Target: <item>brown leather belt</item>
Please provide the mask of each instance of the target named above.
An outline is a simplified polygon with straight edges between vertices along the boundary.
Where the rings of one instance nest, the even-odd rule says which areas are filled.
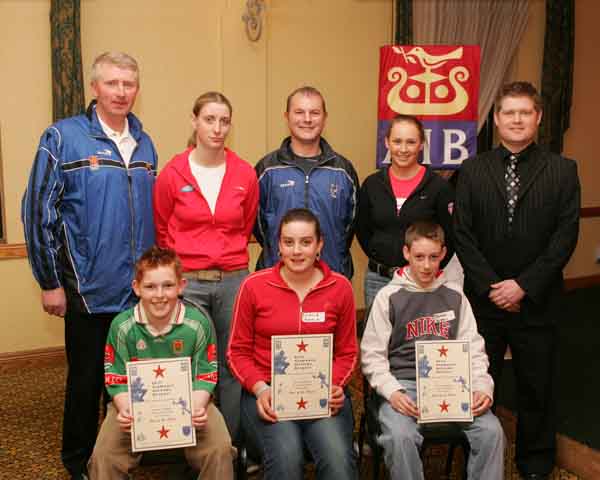
[[[229,271],[225,271],[213,269],[214,270],[195,270],[183,272],[183,277],[189,279],[201,281],[210,281],[215,282],[222,281],[225,277],[239,274],[241,272],[245,271],[245,269],[241,269]]]

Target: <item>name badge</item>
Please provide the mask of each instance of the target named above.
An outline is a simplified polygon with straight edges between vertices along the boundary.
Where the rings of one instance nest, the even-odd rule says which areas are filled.
[[[321,323],[325,322],[325,312],[303,312],[302,317],[302,321],[306,323]]]
[[[438,322],[441,321],[446,321],[446,322],[456,319],[455,314],[453,310],[448,310],[448,311],[437,313],[432,315],[434,319]]]

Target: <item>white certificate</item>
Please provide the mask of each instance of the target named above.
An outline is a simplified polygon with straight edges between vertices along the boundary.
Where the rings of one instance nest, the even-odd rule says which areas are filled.
[[[419,412],[418,423],[451,422],[473,422],[472,406],[470,345],[468,341],[455,340],[453,341],[419,341],[415,343],[416,355],[417,401]]]
[[[272,375],[272,405],[279,420],[315,419],[330,416],[329,401],[331,389],[333,334],[312,334],[310,335],[291,335],[273,336],[271,345],[272,353],[271,371]]]
[[[130,362],[126,364],[130,402],[130,409],[133,419],[131,438],[133,452],[185,447],[196,445],[196,433],[192,423],[192,390],[191,365],[189,357],[158,359]]]

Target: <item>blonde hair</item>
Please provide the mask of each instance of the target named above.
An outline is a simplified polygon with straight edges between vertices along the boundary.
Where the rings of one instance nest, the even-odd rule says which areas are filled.
[[[215,103],[222,104],[226,105],[229,111],[230,116],[232,116],[233,110],[231,103],[222,93],[214,91],[209,91],[199,96],[196,100],[193,107],[192,112],[195,118],[199,114],[204,106],[210,103]],[[188,141],[188,147],[196,147],[196,135],[193,131]]]

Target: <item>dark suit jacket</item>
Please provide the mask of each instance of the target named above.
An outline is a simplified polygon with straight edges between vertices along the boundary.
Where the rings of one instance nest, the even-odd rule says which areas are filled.
[[[512,277],[525,290],[526,296],[521,305],[522,312],[529,311],[535,315],[545,312],[549,300],[562,289],[562,271],[576,246],[579,228],[580,198],[580,186],[575,162],[545,150],[537,145],[532,145],[526,149],[527,158],[520,174],[520,189],[511,230],[507,221],[504,148],[500,147],[467,160],[462,165],[457,186],[454,219],[456,250],[465,272],[465,292],[471,301],[476,314],[498,316],[505,314],[488,299],[491,284]]]

